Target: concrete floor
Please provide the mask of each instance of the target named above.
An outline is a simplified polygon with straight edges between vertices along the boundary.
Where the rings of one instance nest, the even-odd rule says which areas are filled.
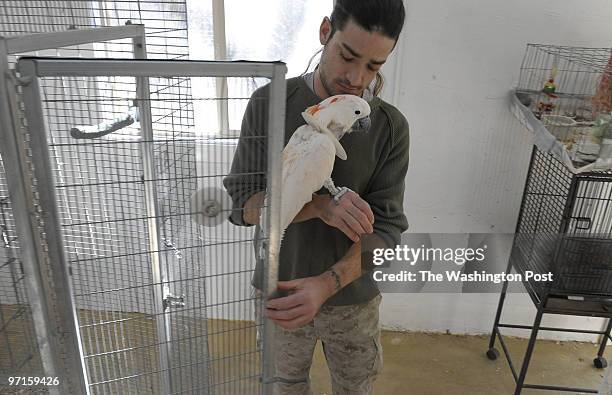
[[[461,336],[438,334],[383,331],[382,337],[384,360],[383,372],[375,384],[375,395],[434,394],[513,394],[514,383],[509,367],[503,355],[496,361],[489,361],[485,355],[488,345],[488,338],[484,336]],[[208,367],[196,365],[196,371],[209,370],[215,394],[250,395],[257,393],[259,365],[258,355],[255,351],[255,334],[253,323],[245,321],[209,320],[184,320],[180,325],[195,330],[192,334],[207,329],[208,342],[179,342],[182,356],[206,355],[193,350],[208,343]],[[93,330],[83,330],[84,344],[90,353],[122,349],[127,346],[135,348],[132,354],[119,353],[89,360],[90,375],[100,374],[99,379],[155,371],[158,361],[154,320],[147,315],[132,313],[80,311],[81,325],[90,322],[107,322],[121,318],[123,322],[118,326],[99,325]],[[598,347],[592,343],[540,341],[536,343],[535,352],[527,378],[529,383],[560,385],[596,388],[600,386],[604,372],[593,367],[592,362]],[[24,320],[18,318],[0,332],[0,378],[12,372],[13,364],[32,352]],[[311,373],[314,395],[331,394],[329,375],[321,348],[318,344]],[[99,387],[97,393],[133,393],[134,388],[147,389],[147,393],[159,393],[158,385],[154,383],[154,375],[148,375],[138,379],[126,381],[123,386]],[[518,370],[527,343],[525,339],[505,337]],[[0,306],[3,317],[15,317],[17,306]],[[35,356],[23,370],[33,376],[31,368],[41,365]],[[555,394],[548,391],[524,390],[523,394]],[[188,377],[189,369],[185,368],[185,383],[191,384],[196,377]],[[7,393],[4,381],[0,383],[0,394]],[[608,360],[612,361],[612,347],[605,353]]]
[[[455,394],[514,394],[514,380],[503,353],[497,361],[490,361],[485,355],[488,345],[488,336],[462,336],[438,334],[383,331],[382,339],[384,362],[383,372],[376,382],[374,394],[379,395],[414,394],[424,395]],[[585,388],[599,388],[605,371],[593,368],[592,361],[598,349],[594,344],[577,342],[559,342],[539,340],[536,344],[534,355],[527,376],[527,383],[539,384],[564,385]],[[311,372],[314,394],[331,394],[330,380],[322,349],[318,344],[315,354],[315,360]],[[508,337],[504,337],[512,355],[518,370],[527,344],[527,340]],[[523,394],[543,394],[550,395],[558,392],[531,390],[524,390]],[[612,361],[612,351],[607,351],[605,355]]]

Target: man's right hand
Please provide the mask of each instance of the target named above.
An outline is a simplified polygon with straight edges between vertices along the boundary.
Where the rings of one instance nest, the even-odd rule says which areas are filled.
[[[368,203],[353,191],[349,191],[340,198],[337,204],[330,195],[313,195],[313,203],[317,209],[318,217],[327,224],[337,228],[347,235],[353,242],[358,242],[362,234],[373,232],[374,215]]]

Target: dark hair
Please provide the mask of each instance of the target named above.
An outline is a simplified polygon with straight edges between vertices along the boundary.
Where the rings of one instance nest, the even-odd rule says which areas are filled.
[[[402,0],[337,0],[331,15],[331,19],[332,31],[330,37],[337,30],[343,30],[347,22],[351,19],[362,28],[370,32],[377,31],[396,41],[399,37],[404,23],[405,15],[404,5]]]
[[[403,26],[405,18],[405,9],[403,4],[403,0],[337,0],[330,18],[332,28],[329,40],[337,30],[343,30],[347,23],[351,19],[358,25],[367,31],[371,32],[375,31],[380,32],[397,42]],[[384,85],[384,79],[381,73],[377,72],[375,76],[376,82],[373,91],[374,96],[378,96]],[[311,58],[303,74],[307,73],[313,60],[323,49],[319,49]]]

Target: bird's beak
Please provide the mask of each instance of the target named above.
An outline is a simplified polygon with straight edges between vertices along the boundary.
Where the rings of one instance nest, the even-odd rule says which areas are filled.
[[[354,124],[353,124],[351,132],[363,132],[367,133],[369,130],[371,126],[371,120],[369,116],[357,120]]]

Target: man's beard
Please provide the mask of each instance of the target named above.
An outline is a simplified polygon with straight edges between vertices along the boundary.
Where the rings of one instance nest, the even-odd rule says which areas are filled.
[[[326,75],[323,71],[322,62],[319,68],[319,75],[321,83],[323,87],[329,96],[332,96],[342,94],[350,94],[360,96],[363,94],[363,90],[357,93],[349,92],[344,92],[333,89],[333,86],[335,86],[334,82],[327,79]],[[340,81],[341,84],[347,86],[351,84],[348,82]]]
[[[338,93],[332,90],[332,88],[328,82],[326,76],[323,71],[323,67],[319,67],[319,75],[321,83],[326,92],[329,96],[333,96],[337,94],[339,94]]]

